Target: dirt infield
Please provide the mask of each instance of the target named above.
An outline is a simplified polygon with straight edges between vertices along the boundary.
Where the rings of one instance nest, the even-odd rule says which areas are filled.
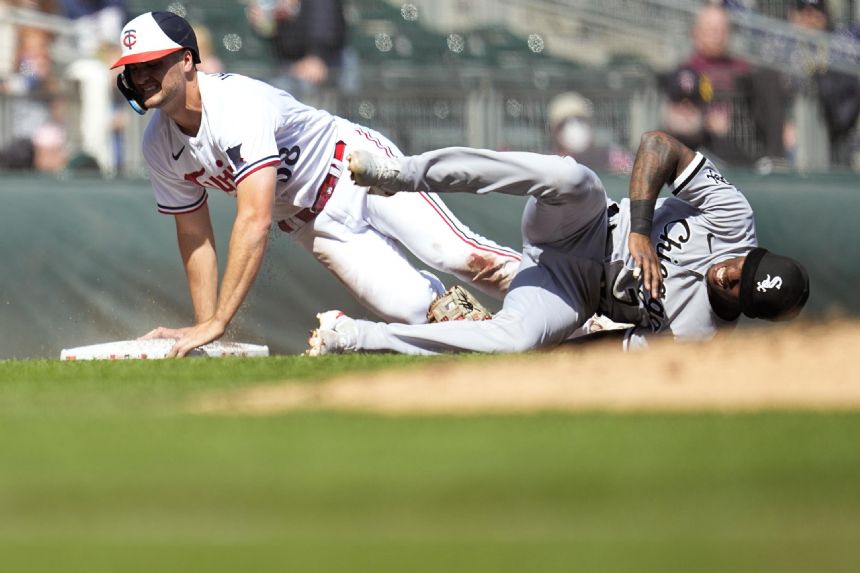
[[[455,414],[552,411],[752,411],[772,409],[801,410],[860,410],[860,376],[850,357],[860,350],[860,322],[844,322],[742,330],[705,344],[676,344],[666,341],[642,353],[621,353],[618,342],[605,342],[525,355],[494,356],[468,361],[447,361],[421,367],[339,377],[320,384],[289,383],[261,386],[235,393],[206,396],[192,407],[196,412],[269,414],[293,410],[317,410],[365,411],[392,414]]]

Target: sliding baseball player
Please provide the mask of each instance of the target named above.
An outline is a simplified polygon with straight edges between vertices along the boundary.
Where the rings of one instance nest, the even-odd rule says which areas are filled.
[[[677,340],[707,340],[721,328],[733,326],[741,313],[752,318],[787,320],[797,315],[808,300],[809,288],[807,273],[800,263],[758,247],[752,209],[744,197],[709,160],[661,131],[643,134],[631,175],[629,198],[617,204],[608,199],[601,182],[592,170],[571,158],[522,153],[452,148],[396,159],[356,152],[349,164],[355,181],[386,193],[409,194],[431,190],[442,192],[499,193],[528,196],[522,222],[524,249],[523,262],[505,297],[502,310],[491,320],[450,322],[422,325],[386,324],[352,319],[334,310],[319,315],[320,324],[310,337],[308,355],[366,350],[390,350],[404,353],[425,354],[453,351],[514,352],[557,345],[567,339],[595,313],[632,326],[623,332],[625,348],[644,347],[653,336],[670,336]],[[665,184],[673,195],[658,203],[657,198]]]

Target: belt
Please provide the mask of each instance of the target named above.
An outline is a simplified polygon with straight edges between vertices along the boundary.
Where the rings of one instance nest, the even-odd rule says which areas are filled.
[[[329,171],[318,190],[312,207],[306,208],[293,215],[286,219],[278,221],[278,225],[281,230],[287,233],[293,232],[299,228],[305,223],[312,221],[323,209],[333,194],[335,188],[344,168],[343,160],[346,144],[342,141],[338,141],[335,146],[335,149]]]

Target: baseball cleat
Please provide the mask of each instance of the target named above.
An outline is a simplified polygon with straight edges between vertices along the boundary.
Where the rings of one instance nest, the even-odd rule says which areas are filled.
[[[310,356],[318,356],[326,354],[341,353],[355,349],[356,339],[356,328],[354,320],[337,309],[316,314],[319,321],[319,327],[311,332],[308,341],[308,348],[303,355]]]
[[[369,187],[369,193],[377,195],[390,196],[404,189],[398,179],[400,172],[400,161],[396,158],[374,154],[365,150],[354,150],[348,158],[348,165],[352,179],[357,185]]]

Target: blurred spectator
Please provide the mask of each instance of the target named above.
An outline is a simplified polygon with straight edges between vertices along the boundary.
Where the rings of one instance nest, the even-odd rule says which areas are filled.
[[[358,83],[358,59],[355,51],[347,46],[347,29],[343,0],[249,0],[246,12],[249,22],[257,34],[270,39],[276,60],[280,68],[278,76],[270,82],[292,93],[312,93],[321,86],[334,86],[346,92],[355,91]]]
[[[0,170],[24,170],[31,171],[34,167],[34,146],[31,137],[24,137],[15,139],[2,148],[0,148]]]
[[[7,15],[8,11],[14,6],[12,0],[0,0],[0,94],[5,90],[5,81],[15,72],[17,38],[15,25]]]
[[[29,137],[18,137],[0,150],[0,169],[9,170],[34,170],[47,173],[58,173],[65,169],[69,161],[69,149],[65,130],[59,125],[52,123],[40,125]]]
[[[95,57],[103,45],[115,43],[123,24],[128,18],[128,12],[124,0],[56,0],[60,14],[72,20],[75,32],[77,49],[82,57]]]
[[[728,138],[742,122],[752,122],[753,131],[762,151],[756,154],[781,159],[785,154],[783,146],[783,128],[785,120],[785,95],[779,75],[775,71],[754,68],[745,60],[731,56],[729,50],[731,31],[728,12],[719,5],[707,4],[698,11],[692,31],[693,53],[679,68],[693,70],[702,77],[706,77],[711,87],[712,97],[704,103],[704,122],[709,136],[720,140]],[[745,157],[725,158],[730,162],[749,162],[759,158],[751,155],[752,149],[747,149]],[[744,109],[748,110],[747,114],[741,113]]]
[[[56,13],[57,9],[56,2],[53,0],[0,0],[0,5],[33,10],[40,12],[51,13]]]
[[[688,147],[695,150],[702,146],[706,138],[706,133],[704,117],[704,105],[713,99],[713,90],[708,78],[689,68],[681,68],[659,77],[660,88],[667,97],[662,112],[662,129],[680,141]]]
[[[75,45],[78,57],[67,67],[66,76],[77,84],[81,98],[80,129],[82,150],[96,160],[104,173],[113,174],[120,167],[121,149],[117,146],[122,137],[117,136],[116,106],[114,101],[115,85],[115,76],[109,69],[112,53],[123,24],[127,19],[127,9],[123,0],[58,0],[60,13],[72,20],[75,33]]]
[[[54,40],[53,35],[47,31],[39,28],[27,26],[14,26],[9,39],[11,50],[7,71],[0,84],[3,92],[17,94],[25,94],[37,92],[46,92],[56,87],[56,81],[52,74],[52,60],[50,51]]]
[[[199,54],[202,63],[197,64],[197,69],[205,73],[220,73],[224,71],[224,67],[223,63],[215,51],[210,30],[203,24],[198,23],[192,25],[197,39]]]
[[[662,129],[692,149],[704,150],[714,159],[730,164],[743,165],[750,163],[747,154],[739,148],[729,136],[727,126],[720,123],[722,115],[709,116],[707,112],[714,96],[714,89],[708,77],[690,68],[680,68],[660,77],[659,81],[666,98],[662,111]],[[714,117],[720,120],[715,122]]]
[[[11,93],[28,94],[52,92],[56,90],[56,79],[53,74],[53,65],[50,51],[54,40],[53,35],[48,31],[31,27],[20,27],[17,31],[17,43],[14,67],[14,72],[5,83],[6,91]]]
[[[851,166],[853,157],[858,118],[860,114],[860,79],[855,75],[832,70],[824,66],[812,70],[810,77],[814,85],[826,125],[831,149],[831,163],[842,166]],[[822,32],[835,32],[827,0],[797,0],[789,16],[790,20],[795,26]]]
[[[815,30],[824,31],[832,31],[832,26],[828,7],[825,0],[796,0],[793,7],[790,11],[789,18],[792,23],[798,26]]]
[[[620,173],[629,173],[632,168],[633,156],[631,152],[609,141],[605,143],[599,141],[598,133],[593,122],[594,114],[592,102],[577,92],[566,92],[555,97],[550,103],[548,111],[548,120],[556,154],[572,156],[579,162],[599,171],[604,170]]]
[[[110,123],[111,155],[115,172],[119,172],[125,164],[125,131],[128,125],[130,117],[128,102],[118,89],[114,89],[119,70],[115,70],[108,76],[110,86],[109,90],[110,98]],[[111,45],[104,45],[99,57],[99,63],[108,62],[108,66],[122,56],[120,47],[115,43]]]
[[[33,168],[39,172],[56,173],[64,170],[69,160],[69,148],[65,129],[56,124],[45,124],[36,130],[32,136],[33,150]]]
[[[750,73],[750,65],[744,60],[730,56],[728,52],[731,31],[728,13],[721,7],[711,3],[702,7],[697,13],[692,31],[693,52],[684,65],[702,74],[706,74],[715,90],[721,92],[738,91],[738,79]]]
[[[20,26],[15,30],[16,42],[13,61],[13,72],[2,82],[2,91],[10,96],[8,103],[11,128],[6,135],[12,140],[0,152],[0,165],[7,169],[36,169],[40,171],[55,172],[63,169],[68,159],[68,144],[66,132],[62,125],[63,108],[51,53],[54,37],[50,32],[36,27]],[[33,9],[41,7],[40,3],[28,3],[18,2],[18,7]]]

